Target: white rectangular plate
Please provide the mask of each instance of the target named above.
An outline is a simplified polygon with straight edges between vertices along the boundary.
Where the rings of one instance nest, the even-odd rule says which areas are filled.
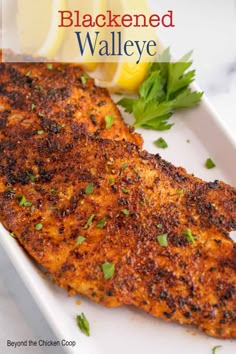
[[[0,242],[16,268],[49,323],[59,339],[73,340],[77,342],[76,348],[64,347],[65,353],[98,354],[127,354],[131,353],[140,354],[200,354],[210,354],[213,347],[217,345],[222,345],[220,353],[225,354],[235,354],[235,340],[220,340],[208,337],[194,329],[170,323],[166,323],[143,312],[128,306],[114,309],[109,309],[93,303],[87,299],[76,296],[69,298],[66,292],[60,289],[42,276],[38,268],[6,230],[0,224]],[[140,130],[145,142],[144,146],[149,152],[160,153],[162,157],[178,166],[183,166],[190,172],[206,180],[222,179],[236,187],[236,173],[235,169],[236,151],[235,141],[226,130],[220,120],[205,99],[197,108],[175,115],[173,119],[175,125],[169,132],[160,132]],[[80,332],[76,325],[75,316],[81,312],[85,313],[91,325],[91,336],[87,337]],[[168,142],[170,148],[163,150],[158,149],[152,142],[161,136]],[[203,165],[209,156],[215,161],[217,167],[208,171]],[[125,119],[128,121],[132,118],[125,115]],[[81,301],[80,305],[75,304],[77,300]],[[117,101],[120,97],[116,96],[113,100]]]

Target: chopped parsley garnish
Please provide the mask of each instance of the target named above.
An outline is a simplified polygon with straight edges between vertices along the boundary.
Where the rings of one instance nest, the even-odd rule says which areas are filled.
[[[216,165],[212,159],[210,158],[208,158],[205,163],[205,167],[208,169],[212,169],[212,168],[216,167]]]
[[[130,164],[126,163],[125,164],[121,166],[121,170],[124,170],[130,166],[128,165]]]
[[[92,194],[94,190],[93,185],[93,184],[91,181],[87,186],[85,190],[85,193],[88,194]]]
[[[162,224],[157,224],[156,227],[160,229],[162,228]]]
[[[50,210],[57,210],[59,208],[57,206],[54,206],[50,207]]]
[[[51,188],[50,190],[51,194],[56,194],[56,189],[55,188]]]
[[[104,119],[105,119],[106,127],[106,129],[110,129],[114,121],[115,117],[114,115],[106,115]]]
[[[133,167],[133,170],[138,177],[139,175],[139,173],[137,169],[135,168],[137,167]]]
[[[30,173],[31,172],[26,171],[27,176],[29,177],[32,182],[35,182],[35,176]]]
[[[61,128],[65,128],[66,126],[66,124],[64,122],[61,126]]]
[[[33,111],[36,107],[36,104],[32,103],[31,108]]]
[[[45,116],[44,114],[40,113],[38,113],[38,116],[42,118]]]
[[[37,134],[40,135],[44,134],[44,130],[39,130],[38,129]]]
[[[85,237],[81,236],[78,236],[78,237],[76,241],[76,246],[80,245],[81,244],[85,241]]]
[[[109,182],[110,184],[114,183],[115,180],[113,178],[109,178]]]
[[[47,64],[47,69],[50,70],[54,69],[53,68],[53,65],[50,63]]]
[[[44,91],[44,87],[43,89],[42,85],[36,85],[35,88],[40,90],[43,91]]]
[[[124,215],[129,216],[129,212],[130,214],[129,210],[125,209],[122,210],[122,211]]]
[[[90,326],[88,321],[85,315],[83,314],[85,313],[81,313],[81,315],[77,315],[76,319],[77,323],[78,326],[82,333],[83,333],[87,336],[90,336]]]
[[[212,354],[215,354],[217,350],[221,348],[223,346],[220,345],[218,345],[212,348]]]
[[[34,212],[35,208],[35,207],[36,206],[32,205],[30,210],[32,211],[30,212]]]
[[[150,205],[150,199],[146,197],[145,196],[145,200],[148,205]]]
[[[168,147],[168,145],[166,141],[161,137],[154,142],[156,146],[163,149]]]
[[[35,229],[36,231],[40,231],[43,227],[43,224],[41,223],[39,223],[35,225]]]
[[[128,165],[130,164],[126,163],[122,165],[120,169],[119,175],[121,175],[122,172],[130,166]]]
[[[83,85],[85,85],[87,83],[87,79],[90,77],[86,74],[85,74],[83,75],[82,75],[80,79]]]
[[[102,269],[104,276],[105,279],[107,280],[113,277],[115,270],[115,265],[112,263],[106,262],[102,264]]]
[[[84,228],[88,228],[91,224],[95,216],[93,213],[89,218],[84,227]]]
[[[176,189],[176,194],[183,194],[184,193],[184,189],[178,189],[177,191]]]
[[[24,75],[28,77],[31,75],[31,71],[29,71]]]
[[[96,226],[96,228],[100,228],[100,229],[104,227],[106,223],[106,219],[108,218],[105,217],[99,221]]]
[[[29,207],[33,204],[32,203],[27,201],[25,197],[26,196],[16,196],[17,199],[19,199],[19,206]]]
[[[122,188],[123,193],[128,194],[129,194],[129,190],[125,188]]]
[[[133,113],[135,120],[133,125],[136,127],[142,127],[148,129],[152,129],[161,131],[170,129],[173,126],[168,121],[175,111],[179,109],[195,107],[199,103],[203,94],[202,92],[192,91],[189,85],[195,80],[195,70],[188,70],[192,64],[190,60],[191,53],[189,53],[182,58],[177,62],[171,62],[171,58],[169,49],[166,49],[156,63],[152,64],[145,79],[139,88],[139,97],[135,99],[133,98],[123,98],[117,103],[123,107],[126,112]]]
[[[189,242],[195,243],[193,242],[195,242],[195,238],[192,233],[190,229],[188,227],[184,232],[183,230],[183,234],[187,236],[188,243]]]
[[[16,238],[16,234],[15,236],[14,232],[10,232],[12,233],[9,233],[11,237]]]
[[[157,240],[160,246],[162,247],[166,247],[168,246],[168,242],[167,239],[168,235],[167,234],[163,234],[158,236],[157,235]]]

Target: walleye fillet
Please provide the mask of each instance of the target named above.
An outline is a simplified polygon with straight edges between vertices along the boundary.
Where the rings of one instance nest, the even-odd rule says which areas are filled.
[[[31,126],[37,131],[46,133],[51,132],[58,134],[61,129],[70,130],[74,130],[76,124],[83,124],[86,129],[90,134],[94,134],[99,137],[120,140],[124,139],[140,146],[142,146],[143,141],[140,135],[134,132],[134,129],[126,125],[118,109],[112,100],[107,90],[96,86],[93,79],[88,77],[79,66],[71,64],[51,63],[1,63],[1,50],[0,53],[0,140],[3,136],[2,130],[4,127],[4,134],[11,136],[15,134],[16,125],[21,125],[26,128]],[[8,60],[22,60],[22,56],[17,56],[10,51],[5,53],[8,57]]]
[[[194,325],[209,335],[221,338],[236,338],[236,247],[228,233],[236,228],[236,190],[230,186],[218,181],[208,183],[190,175],[182,168],[177,168],[159,157],[140,150],[132,143],[99,139],[87,136],[78,126],[70,133],[63,129],[57,134],[38,135],[35,128],[17,126],[12,137],[2,138],[0,144],[0,220],[34,259],[52,274],[57,284],[66,289],[72,294],[79,293],[100,304],[111,307],[125,305],[133,305],[157,317],[170,321]],[[103,271],[104,263],[110,268],[110,279],[105,279]],[[81,244],[76,243],[80,235],[80,240]]]

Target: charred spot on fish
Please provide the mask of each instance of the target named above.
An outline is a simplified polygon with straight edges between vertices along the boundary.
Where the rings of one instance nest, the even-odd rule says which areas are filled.
[[[216,189],[220,188],[220,185],[218,180],[213,181],[215,182],[208,182],[207,185],[209,189]]]
[[[48,131],[52,133],[58,134],[60,132],[61,128],[61,127],[56,121],[47,119],[46,118],[42,118],[41,124],[41,128],[42,126],[43,130]]]
[[[90,117],[91,121],[95,127],[96,126],[98,125],[98,122],[97,122],[94,114],[91,114]]]
[[[104,100],[100,101],[97,105],[98,107],[102,107],[102,106],[106,105],[107,102]]]

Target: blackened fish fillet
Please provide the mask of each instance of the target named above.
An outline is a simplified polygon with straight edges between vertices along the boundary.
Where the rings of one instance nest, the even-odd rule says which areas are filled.
[[[37,131],[51,132],[57,134],[63,129],[68,131],[75,130],[78,125],[83,125],[90,134],[94,134],[98,137],[120,140],[124,139],[141,146],[143,141],[140,135],[133,132],[133,128],[127,126],[124,121],[118,109],[112,100],[107,90],[96,86],[93,79],[88,77],[79,66],[71,64],[51,63],[34,63],[30,62],[26,63],[1,63],[1,50],[0,52],[0,139],[4,136],[11,136],[15,134],[16,125],[20,125],[25,128],[29,127],[33,128]],[[8,56],[8,60],[23,60],[22,56],[16,56],[14,53],[5,51],[5,55]]]
[[[7,229],[15,234],[18,240],[31,255],[53,275],[57,284],[73,293],[83,294],[92,300],[109,307],[125,305],[133,305],[157,317],[182,324],[193,324],[209,335],[224,338],[236,338],[236,246],[227,233],[236,229],[236,190],[219,181],[207,183],[186,173],[183,168],[177,168],[159,157],[140,150],[134,145],[127,142],[96,139],[76,130],[69,133],[62,129],[58,134],[50,132],[45,136],[36,134],[37,129],[17,127],[14,136],[0,139],[0,220]],[[114,272],[106,281],[102,268],[105,262],[114,267]],[[84,237],[84,242],[77,246],[78,236]]]

